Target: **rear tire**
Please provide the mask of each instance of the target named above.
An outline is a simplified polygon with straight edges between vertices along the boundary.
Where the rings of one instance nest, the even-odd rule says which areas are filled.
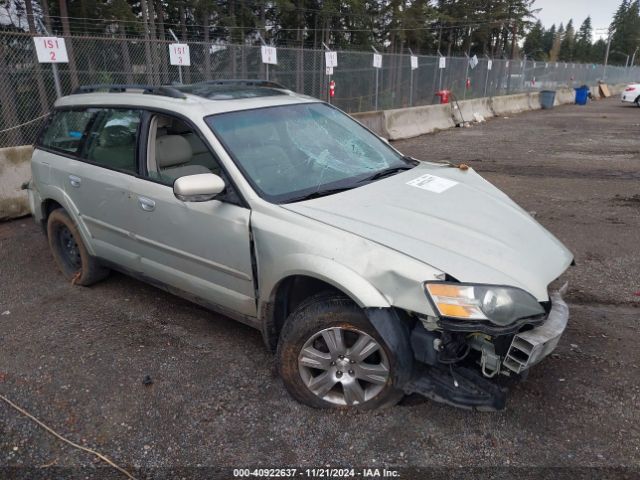
[[[76,224],[62,208],[52,211],[47,220],[47,232],[50,249],[56,263],[66,279],[78,285],[88,286],[105,278],[109,273],[108,269],[100,265],[97,259],[89,255]]]
[[[395,405],[403,396],[403,392],[393,387],[396,359],[363,312],[354,302],[344,296],[333,293],[322,293],[313,296],[301,303],[286,321],[278,344],[277,357],[278,369],[288,391],[298,401],[315,408],[370,410]]]

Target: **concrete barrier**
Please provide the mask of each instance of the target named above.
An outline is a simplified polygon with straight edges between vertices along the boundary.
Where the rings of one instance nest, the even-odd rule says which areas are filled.
[[[613,85],[609,85],[609,89],[611,94],[611,96],[617,96],[621,95],[624,90],[625,89],[627,84],[617,84]]]
[[[559,105],[575,103],[575,90],[566,88],[561,88],[556,91],[556,95],[554,105]]]
[[[385,138],[389,138],[389,135],[385,128],[385,123],[384,116],[382,111],[372,111],[368,112],[364,112],[351,114],[351,116],[378,135]]]
[[[456,123],[469,122],[474,121],[474,114],[478,114],[487,119],[494,116],[491,106],[489,98],[478,98],[476,99],[464,100],[452,103],[451,106],[453,114],[453,117]]]
[[[23,216],[30,213],[27,193],[21,189],[23,183],[30,180],[31,176],[30,161],[32,148],[29,144],[28,146],[23,146],[4,148],[0,149],[0,221]]]
[[[543,108],[542,107],[540,101],[540,92],[531,92],[528,94],[529,98],[529,107],[531,110],[535,110]]]
[[[532,109],[530,108],[529,94],[523,93],[519,94],[491,97],[491,108],[496,116],[500,116],[518,113]]]
[[[439,130],[450,128],[456,126],[452,117],[451,104],[443,104],[441,105],[435,105],[389,110],[383,111],[385,128],[390,140],[396,140],[410,138]]]

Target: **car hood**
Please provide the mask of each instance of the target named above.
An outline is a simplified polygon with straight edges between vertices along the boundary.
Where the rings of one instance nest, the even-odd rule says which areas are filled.
[[[509,285],[524,289],[541,301],[548,300],[547,286],[564,272],[573,260],[571,252],[557,239],[507,196],[471,169],[466,170],[445,166],[424,163],[413,169],[361,187],[317,199],[281,205],[286,209],[360,236],[410,256],[452,276],[462,282]]]

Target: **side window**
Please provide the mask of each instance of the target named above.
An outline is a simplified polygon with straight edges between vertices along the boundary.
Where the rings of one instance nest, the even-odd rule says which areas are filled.
[[[105,167],[132,173],[137,173],[136,156],[140,122],[141,122],[141,112],[137,110],[113,109],[99,109],[87,138],[85,148],[82,156],[88,160]]]
[[[171,186],[178,177],[204,173],[210,173],[221,174],[219,163],[209,148],[195,131],[186,123],[180,119],[164,115],[156,115],[151,122],[151,129],[149,137],[147,168],[149,177]]]
[[[78,154],[82,144],[84,134],[90,122],[95,114],[95,110],[60,110],[55,112],[41,138],[39,143],[41,146],[74,154]]]

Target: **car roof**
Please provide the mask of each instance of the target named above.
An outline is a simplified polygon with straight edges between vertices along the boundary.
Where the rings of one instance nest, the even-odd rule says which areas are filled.
[[[319,102],[320,100],[304,95],[298,94],[272,82],[250,81],[221,81],[214,82],[166,87],[154,87],[142,85],[98,85],[81,87],[74,93],[59,99],[54,103],[55,108],[90,106],[111,106],[153,109],[171,111],[188,116],[198,115],[205,116],[219,113],[292,104]]]

